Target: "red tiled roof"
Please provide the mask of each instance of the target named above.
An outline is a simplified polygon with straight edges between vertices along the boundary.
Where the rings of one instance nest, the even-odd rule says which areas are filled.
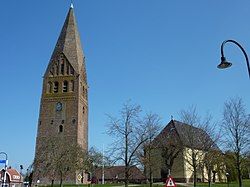
[[[7,170],[7,175],[9,176],[10,182],[15,183],[23,182],[22,181],[21,176],[19,172],[15,169],[10,168],[8,169]],[[2,178],[3,172],[0,172],[0,178]]]

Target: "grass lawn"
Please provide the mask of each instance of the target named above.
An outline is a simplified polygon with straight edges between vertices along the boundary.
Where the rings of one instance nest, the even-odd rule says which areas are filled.
[[[211,187],[228,187],[228,184],[226,183],[214,183],[216,184],[212,184]],[[247,180],[243,180],[243,187],[250,187],[250,181],[249,179]],[[208,187],[208,183],[199,183],[198,182],[197,187]],[[230,182],[229,185],[229,187],[238,187],[238,183],[236,182]],[[180,184],[178,187],[180,186],[181,187]],[[192,185],[189,186],[192,187]]]
[[[62,186],[65,187],[121,187],[125,185],[119,184],[103,184],[105,185],[100,184],[84,185],[70,185],[66,184]],[[211,187],[228,187],[228,184],[226,183],[214,183],[216,184],[212,184]],[[133,187],[149,187],[149,184],[131,184],[128,186]],[[243,180],[243,187],[250,187],[250,181],[249,179],[247,180]],[[197,187],[208,187],[208,183],[199,183],[198,182]],[[229,185],[229,187],[238,187],[238,183],[236,182],[230,182]],[[157,183],[159,184],[154,184],[153,187],[165,187],[165,184],[161,183]],[[184,185],[177,185],[177,187],[183,187]],[[190,184],[189,183],[188,187],[191,187],[194,185]],[[54,187],[59,187],[59,185],[54,185]],[[41,187],[43,186],[38,186]],[[187,185],[184,186],[186,186],[187,187]]]

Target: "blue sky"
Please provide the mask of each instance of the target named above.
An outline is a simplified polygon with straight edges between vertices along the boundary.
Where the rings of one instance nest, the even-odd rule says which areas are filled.
[[[246,51],[250,53],[250,1],[246,0],[237,1],[229,0],[203,0],[176,1],[163,0],[74,0],[74,7],[86,59],[89,89],[89,146],[94,146],[100,149],[109,145],[110,139],[105,133],[107,121],[106,114],[117,114],[123,103],[130,99],[135,103],[140,104],[146,112],[152,111],[160,115],[164,125],[169,121],[172,114],[178,121],[178,112],[192,105],[196,106],[201,116],[210,111],[216,122],[222,119],[223,103],[231,97],[237,96],[242,98],[249,112],[250,109],[250,89],[245,60],[241,50],[232,44],[225,45],[225,55],[234,63],[231,69],[219,71],[216,67],[220,60],[220,44],[227,39],[234,39],[241,43]],[[34,156],[35,142],[42,84],[42,78],[69,8],[70,1],[64,0],[24,0],[9,0],[0,2],[1,9],[0,13],[1,21],[0,32],[1,70],[0,77],[1,81],[0,134],[1,139],[0,150],[8,153],[10,165],[19,168],[20,163],[27,167],[32,161]]]

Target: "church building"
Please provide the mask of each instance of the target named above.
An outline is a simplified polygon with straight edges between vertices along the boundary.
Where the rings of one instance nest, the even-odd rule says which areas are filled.
[[[84,151],[88,151],[88,92],[87,77],[85,63],[85,57],[83,52],[74,12],[73,4],[71,4],[62,29],[43,77],[43,84],[40,105],[40,111],[39,115],[36,142],[33,183],[48,184],[51,180],[51,173],[45,174],[41,172],[46,168],[45,160],[44,156],[44,152],[48,151],[47,146],[49,140],[59,137],[66,143],[64,146],[72,145],[73,144],[78,145]],[[75,171],[64,180],[68,183],[86,183],[86,177],[84,177],[84,171]],[[56,174],[52,182],[59,183],[60,179]]]

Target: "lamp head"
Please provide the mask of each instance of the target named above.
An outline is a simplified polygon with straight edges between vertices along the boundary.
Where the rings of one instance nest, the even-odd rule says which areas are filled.
[[[221,58],[221,62],[217,67],[217,68],[222,69],[224,69],[232,66],[232,63],[228,62],[225,57],[222,56]]]

